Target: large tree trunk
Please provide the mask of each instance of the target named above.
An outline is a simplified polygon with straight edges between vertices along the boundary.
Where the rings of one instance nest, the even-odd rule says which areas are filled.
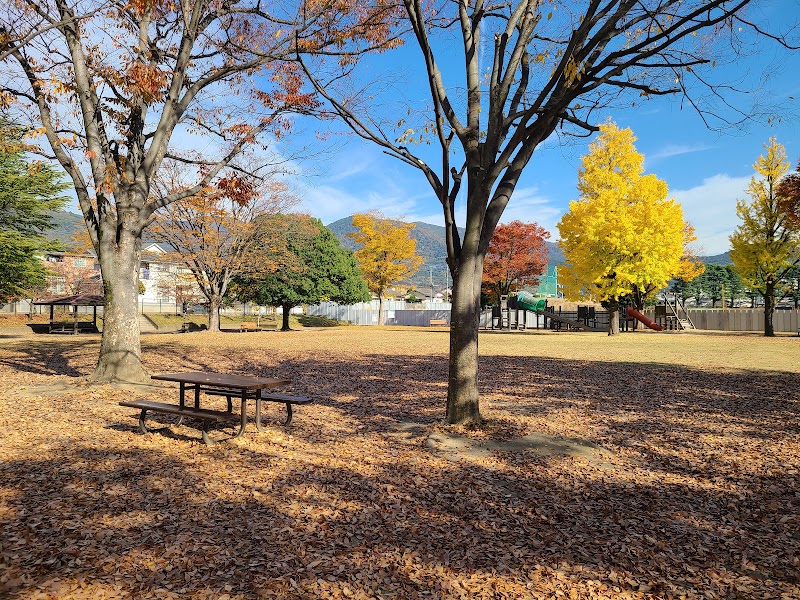
[[[379,306],[378,325],[385,325],[384,308],[384,298],[381,292],[378,296],[379,302]]]
[[[609,315],[609,320],[608,335],[612,336],[620,334],[619,302],[615,301],[607,301],[604,303]]]
[[[100,263],[105,292],[103,331],[98,362],[91,379],[101,382],[113,382],[117,381],[140,382],[149,379],[141,363],[140,329],[138,309],[138,287],[139,279],[140,241],[129,236],[118,244],[102,243],[98,259]]]
[[[483,262],[480,257],[467,257],[462,253],[458,272],[453,281],[450,340],[447,410],[447,422],[453,424],[481,423],[482,419],[479,408],[478,379],[478,337],[480,313],[480,290]]]
[[[771,282],[766,283],[764,298],[764,315],[765,319],[764,330],[764,335],[768,337],[775,337],[773,319],[775,308],[775,284]]]
[[[209,299],[208,327],[209,331],[216,332],[220,331],[220,318],[219,313],[221,305],[221,298],[213,294]]]
[[[281,331],[290,331],[291,329],[289,323],[289,318],[290,312],[293,307],[289,305],[284,304],[282,307],[282,324]]]

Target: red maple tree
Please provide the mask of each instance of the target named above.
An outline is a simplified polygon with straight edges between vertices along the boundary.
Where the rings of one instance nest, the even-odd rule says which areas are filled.
[[[487,250],[484,265],[482,284],[485,292],[495,300],[499,300],[499,296],[508,294],[526,285],[538,285],[540,275],[545,271],[548,261],[548,251],[545,240],[550,237],[550,233],[536,223],[526,223],[516,220],[506,224],[498,225],[494,232]]]
[[[796,229],[800,228],[800,160],[796,171],[787,175],[778,183],[777,193],[779,197],[779,209],[784,213],[787,224],[792,228]]]

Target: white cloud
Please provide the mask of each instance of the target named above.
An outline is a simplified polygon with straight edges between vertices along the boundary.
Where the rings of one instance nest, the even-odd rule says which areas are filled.
[[[661,149],[646,155],[646,162],[659,161],[657,160],[693,153],[700,152],[712,149],[714,146],[702,144],[670,144],[661,148]]]
[[[535,222],[551,233],[551,241],[558,239],[558,232],[556,225],[564,213],[564,206],[557,205],[555,201],[541,195],[537,194],[537,188],[533,187],[517,188],[511,198],[501,218],[501,223],[507,223],[514,220],[519,220],[523,222]]]
[[[410,196],[406,189],[387,180],[381,190],[365,190],[359,193],[355,193],[340,186],[307,184],[300,187],[299,194],[301,198],[300,211],[307,212],[317,217],[327,224],[356,213],[361,213],[376,210],[389,217],[412,221],[419,220],[415,215],[420,197]]]
[[[726,174],[718,174],[703,180],[702,184],[686,190],[672,190],[671,195],[682,204],[685,218],[695,227],[698,240],[695,244],[701,248],[701,254],[712,255],[728,251],[730,246],[728,238],[739,223],[736,211],[736,200],[746,196],[745,191],[750,181],[750,177],[733,177]]]

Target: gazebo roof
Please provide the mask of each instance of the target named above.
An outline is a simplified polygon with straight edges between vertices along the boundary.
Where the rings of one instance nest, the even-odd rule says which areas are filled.
[[[57,305],[66,306],[104,306],[104,298],[102,295],[88,294],[78,294],[78,295],[35,301],[33,305],[49,305],[53,306]]]

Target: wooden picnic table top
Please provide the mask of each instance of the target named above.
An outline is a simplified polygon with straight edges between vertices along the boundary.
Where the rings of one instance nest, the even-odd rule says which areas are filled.
[[[180,373],[174,373],[151,375],[151,379],[177,382],[248,391],[263,389],[283,387],[291,384],[291,380],[271,378],[255,377],[239,375],[208,372],[184,372]]]

